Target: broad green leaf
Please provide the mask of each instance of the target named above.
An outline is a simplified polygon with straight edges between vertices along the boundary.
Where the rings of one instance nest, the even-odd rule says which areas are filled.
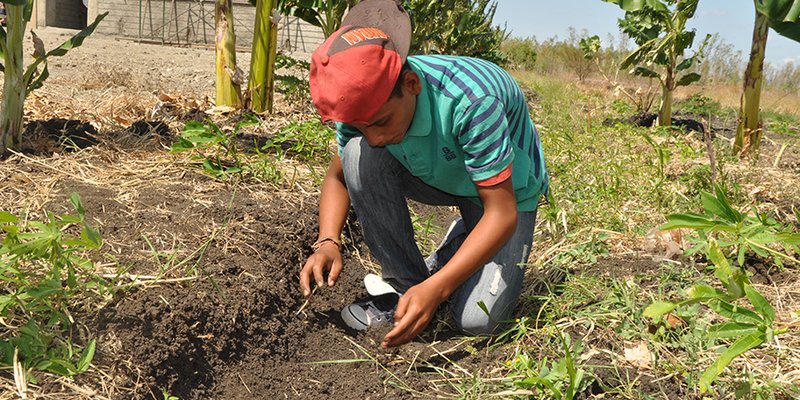
[[[644,317],[655,318],[662,316],[672,311],[679,305],[675,303],[660,301],[656,301],[646,307],[642,314]]]
[[[667,217],[668,222],[659,227],[660,230],[668,230],[678,228],[705,229],[712,228],[719,225],[721,222],[697,214],[687,213],[685,214],[672,214]]]
[[[55,373],[56,374],[64,376],[73,376],[76,372],[76,368],[74,364],[68,360],[57,358],[53,358],[44,361],[36,366],[37,369],[39,369]]]
[[[84,349],[81,356],[76,365],[77,369],[76,373],[82,373],[87,371],[95,354],[96,340],[92,339]]]
[[[708,337],[713,338],[733,338],[758,333],[759,331],[759,325],[735,322],[726,322],[709,327],[708,332]]]
[[[564,398],[562,392],[549,380],[544,378],[536,377],[530,377],[519,381],[514,382],[517,386],[528,387],[544,387],[548,389],[553,398],[560,399]]]
[[[79,193],[73,192],[70,195],[70,201],[75,209],[80,215],[84,215],[85,214],[85,210],[83,207]]]
[[[707,254],[708,258],[715,264],[715,276],[721,281],[728,291],[728,295],[735,299],[744,296],[743,286],[747,279],[744,273],[739,268],[735,268],[731,266],[729,261],[724,255],[717,241],[713,239],[709,239],[709,246]]]
[[[648,68],[641,66],[637,66],[639,67],[634,68],[632,72],[635,76],[636,75],[648,78],[659,78],[660,76],[658,73]]]
[[[85,225],[83,231],[82,229],[81,237],[92,245],[86,247],[93,248],[98,248],[102,246],[102,239],[100,235],[97,230],[88,225]]]
[[[715,380],[718,375],[722,373],[727,366],[738,356],[749,350],[759,346],[764,343],[765,335],[761,333],[747,335],[738,340],[724,351],[720,356],[702,375],[699,383],[701,393],[707,393],[711,388],[711,383]]]
[[[731,221],[736,222],[740,222],[744,220],[744,216],[739,212],[737,210],[733,209],[727,196],[725,192],[720,185],[715,185],[715,189],[716,197],[719,201],[720,205],[724,210],[725,214]]]
[[[690,57],[685,59],[676,67],[676,71],[682,71],[687,69],[691,67],[695,61],[695,57]]]
[[[97,16],[93,23],[92,23],[77,33],[68,40],[64,42],[58,47],[48,52],[46,57],[57,56],[62,56],[72,49],[80,46],[87,37],[92,34],[101,21],[108,15],[108,11]]]
[[[0,211],[0,223],[16,223],[18,222],[18,218],[14,215],[8,212],[4,211]]]
[[[679,78],[676,83],[676,87],[685,86],[687,86],[700,80],[701,79],[701,75],[697,73],[689,73]]]
[[[708,302],[708,306],[717,313],[734,321],[745,323],[751,323],[759,325],[765,324],[766,321],[758,314],[746,308],[733,305],[733,304],[719,300],[713,300]]]
[[[770,324],[774,321],[776,317],[774,309],[768,301],[753,287],[749,284],[744,284],[744,292],[756,311],[764,317],[768,324]]]
[[[706,285],[698,284],[694,285],[687,290],[687,295],[692,299],[710,299],[715,298],[725,300],[729,300],[728,294],[718,289]]]

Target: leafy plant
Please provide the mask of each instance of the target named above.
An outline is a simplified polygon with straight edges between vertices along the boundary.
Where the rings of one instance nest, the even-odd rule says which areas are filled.
[[[633,51],[621,64],[620,69],[631,68],[630,73],[640,76],[659,79],[662,90],[661,104],[658,116],[658,125],[663,126],[671,125],[673,91],[680,86],[686,86],[698,81],[701,77],[697,72],[687,72],[692,66],[702,61],[704,47],[712,35],[707,35],[697,51],[690,58],[683,54],[692,47],[695,37],[695,30],[686,30],[686,23],[694,16],[699,0],[655,0],[641,1],[619,0],[604,0],[618,5],[626,11],[624,18],[618,21],[620,28],[633,39],[639,48]],[[654,70],[656,65],[661,71]]]
[[[601,42],[599,36],[593,35],[594,36],[584,37],[578,42],[578,46],[583,54],[583,58],[589,62],[593,61],[601,75],[614,89],[615,96],[624,95],[635,108],[637,112],[648,112],[651,108],[656,98],[656,94],[652,85],[653,77],[645,76],[648,81],[648,85],[645,91],[640,87],[635,90],[628,88],[618,82],[618,73],[621,69],[620,64],[613,60],[611,63],[614,74],[613,78],[608,75],[601,64]]]
[[[722,109],[721,104],[717,101],[700,93],[695,93],[679,105],[681,111],[703,117],[713,117],[722,115]]]
[[[286,126],[281,129],[261,147],[261,151],[268,152],[272,151],[281,153],[284,152],[296,159],[304,161],[326,164],[329,160],[330,151],[329,146],[330,142],[333,138],[335,133],[332,129],[325,125],[318,119],[302,122],[292,121]]]
[[[511,38],[504,41],[501,46],[501,50],[507,60],[505,65],[511,69],[518,69],[527,70],[532,69],[536,62],[537,58],[537,54],[535,50],[535,41],[531,38],[522,39],[516,38]]]
[[[704,371],[699,382],[701,392],[709,391],[712,383],[736,357],[765,343],[772,342],[775,335],[785,333],[789,326],[778,327],[774,308],[750,283],[747,273],[743,268],[746,254],[752,252],[762,257],[774,260],[779,266],[784,258],[796,261],[788,252],[796,253],[800,244],[800,234],[755,211],[753,217],[733,209],[721,187],[715,186],[716,196],[706,192],[701,194],[701,201],[705,210],[705,215],[691,213],[670,215],[666,224],[662,225],[661,229],[687,228],[694,229],[700,237],[693,239],[693,247],[687,252],[694,253],[702,250],[714,266],[714,275],[721,283],[724,291],[701,283],[694,285],[687,290],[688,299],[678,302],[656,301],[646,308],[642,315],[656,319],[678,308],[700,303],[707,306],[725,320],[710,327],[706,332],[710,339],[735,339],[734,343],[725,349],[713,364]],[[782,253],[769,245],[777,243],[786,251]],[[735,304],[744,298],[750,308]],[[729,261],[735,257],[738,266]]]
[[[48,62],[51,57],[59,57],[65,55],[69,50],[81,45],[108,13],[99,14],[93,22],[56,48],[49,51],[45,51],[43,42],[31,31],[33,42],[33,62],[25,68],[23,56],[23,43],[26,26],[30,20],[35,0],[15,0],[13,1],[3,1],[6,15],[6,28],[0,27],[0,53],[3,58],[3,62],[0,66],[4,76],[2,106],[0,113],[0,155],[4,154],[10,149],[18,148],[22,143],[24,104],[27,95],[34,90],[40,88],[49,76]]]
[[[513,385],[518,388],[534,389],[539,396],[543,395],[553,399],[570,400],[591,384],[592,380],[588,375],[586,370],[575,364],[575,361],[583,351],[583,344],[579,339],[573,343],[569,335],[565,333],[558,333],[564,354],[563,358],[551,361],[546,357],[539,359],[526,353],[518,353],[516,357],[507,363],[512,370],[510,377],[513,381]]]
[[[328,37],[339,28],[347,10],[357,4],[359,0],[278,0],[276,9],[283,15],[292,15],[299,18],[308,23],[321,29],[324,36]]]
[[[716,240],[712,238],[708,241],[707,257],[715,266],[715,275],[721,282],[725,290],[721,290],[710,286],[699,284],[690,287],[687,292],[688,299],[677,303],[660,301],[655,302],[648,306],[642,314],[647,317],[657,318],[667,314],[679,307],[700,303],[704,304],[721,316],[725,320],[708,328],[707,334],[710,339],[735,339],[735,342],[725,349],[715,361],[702,374],[699,383],[702,393],[709,391],[713,382],[735,358],[748,351],[774,340],[774,336],[786,332],[789,327],[777,327],[775,312],[771,305],[749,282],[747,275],[742,269],[733,267],[725,256]],[[738,299],[746,298],[750,308],[735,304]]]
[[[502,63],[504,57],[500,50],[502,43],[506,36],[505,30],[492,25],[497,3],[491,0],[445,0],[439,1],[417,0],[405,0],[403,4],[408,12],[411,19],[413,32],[410,54],[454,54],[479,58],[498,63]]]
[[[236,138],[241,128],[257,124],[257,118],[251,115],[245,115],[244,120],[236,124],[233,132],[225,132],[212,122],[205,123],[190,121],[185,125],[177,142],[172,145],[171,152],[176,153],[195,150],[198,154],[193,157],[200,161],[204,172],[218,179],[224,180],[233,175],[242,175],[243,165],[236,144]]]
[[[701,251],[708,253],[709,240],[715,237],[727,257],[734,257],[739,266],[744,266],[747,253],[754,253],[763,258],[773,260],[778,266],[782,266],[784,260],[798,261],[791,255],[797,253],[800,248],[800,234],[795,233],[792,228],[780,223],[753,208],[753,215],[743,214],[732,207],[726,195],[720,186],[715,185],[715,195],[707,192],[701,192],[701,202],[706,214],[687,213],[670,215],[666,224],[662,225],[661,229],[689,228],[697,232],[698,238],[690,238],[693,245],[686,253],[693,254]]]
[[[310,67],[309,61],[301,60],[284,55],[279,54],[276,59],[275,70],[281,70],[292,71],[286,74],[275,74],[275,81],[277,85],[276,90],[285,95],[288,99],[297,100],[310,100],[309,85],[307,78]]]
[[[0,360],[5,365],[12,365],[15,349],[24,368],[46,371],[65,376],[73,376],[87,371],[94,355],[96,341],[90,340],[79,353],[69,338],[69,331],[74,322],[70,312],[70,306],[88,297],[102,296],[111,292],[111,284],[93,273],[93,262],[82,253],[99,249],[102,243],[99,233],[89,225],[79,196],[74,193],[69,197],[78,215],[65,214],[55,215],[49,212],[45,221],[26,221],[8,212],[0,211],[0,227],[6,234],[0,249],[0,274],[5,294],[0,295],[0,314],[7,329],[0,339]]]

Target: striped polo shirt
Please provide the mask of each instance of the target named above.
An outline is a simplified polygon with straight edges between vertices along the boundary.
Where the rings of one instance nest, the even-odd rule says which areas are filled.
[[[415,114],[409,129],[401,143],[386,145],[387,150],[412,174],[431,186],[453,195],[472,198],[477,204],[481,204],[478,196],[477,185],[508,173],[509,166],[519,211],[534,211],[540,195],[546,191],[548,180],[541,143],[530,117],[525,98],[519,86],[505,70],[489,62],[480,59],[456,56],[428,55],[407,57],[410,67],[420,78],[422,90],[417,98]],[[349,124],[337,123],[337,142],[340,154],[349,139],[362,134]]]

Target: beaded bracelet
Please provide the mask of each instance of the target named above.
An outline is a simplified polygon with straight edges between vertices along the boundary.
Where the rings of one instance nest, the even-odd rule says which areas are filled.
[[[342,246],[340,240],[332,236],[327,236],[319,239],[312,245],[313,252],[317,252],[320,247],[326,242],[330,242],[334,243],[340,251]]]

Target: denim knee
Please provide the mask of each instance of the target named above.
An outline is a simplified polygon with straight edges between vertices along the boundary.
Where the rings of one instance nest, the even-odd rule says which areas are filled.
[[[487,336],[495,333],[500,323],[493,320],[487,315],[475,304],[473,312],[465,313],[460,316],[456,316],[456,325],[459,330],[469,335],[480,336]]]

